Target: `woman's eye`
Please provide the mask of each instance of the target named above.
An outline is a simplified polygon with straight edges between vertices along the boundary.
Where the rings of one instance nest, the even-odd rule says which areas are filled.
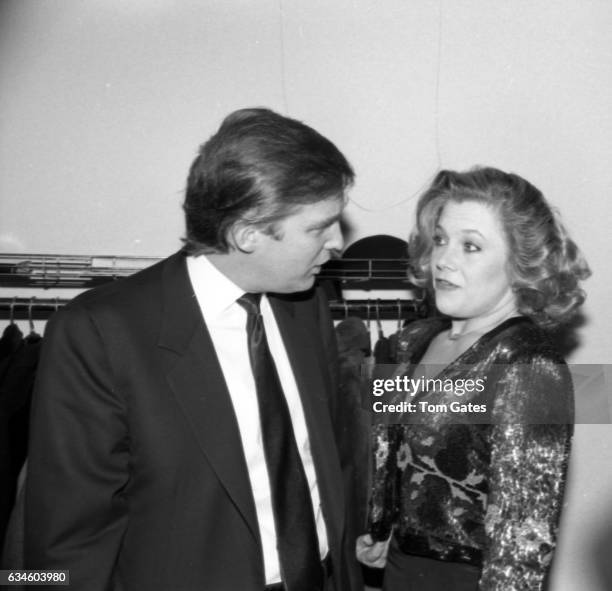
[[[475,244],[471,242],[467,242],[463,244],[466,251],[467,252],[478,252],[482,249],[481,248]]]
[[[443,236],[441,235],[434,235],[433,237],[433,241],[434,245],[439,246],[445,244],[445,240]]]

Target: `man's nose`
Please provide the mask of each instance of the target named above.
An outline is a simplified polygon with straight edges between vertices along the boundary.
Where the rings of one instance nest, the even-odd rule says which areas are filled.
[[[344,244],[344,240],[339,222],[335,222],[328,230],[328,236],[325,243],[325,248],[331,251],[336,250],[340,251]]]

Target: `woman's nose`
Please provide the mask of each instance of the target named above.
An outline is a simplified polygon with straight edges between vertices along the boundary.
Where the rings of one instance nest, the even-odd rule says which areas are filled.
[[[435,267],[441,270],[445,268],[450,269],[456,269],[456,258],[452,250],[447,247],[437,249],[437,253],[435,255]]]

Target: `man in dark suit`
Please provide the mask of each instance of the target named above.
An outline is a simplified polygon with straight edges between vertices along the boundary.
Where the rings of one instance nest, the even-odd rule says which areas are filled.
[[[72,589],[87,591],[234,591],[350,589],[353,581],[352,540],[345,539],[345,504],[340,463],[331,422],[338,410],[335,387],[335,342],[326,300],[313,285],[320,268],[342,244],[339,222],[354,172],[337,147],[308,126],[265,109],[246,109],[229,114],[216,134],[203,145],[190,170],[185,202],[187,237],[184,250],[131,277],[81,294],[49,321],[34,397],[26,501],[26,567],[33,569],[69,569]]]

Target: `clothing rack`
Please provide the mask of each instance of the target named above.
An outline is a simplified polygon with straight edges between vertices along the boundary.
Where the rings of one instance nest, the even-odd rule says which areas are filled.
[[[336,320],[341,320],[349,316],[355,316],[365,320],[411,320],[427,316],[428,308],[425,300],[411,299],[362,299],[358,300],[330,300],[330,306],[332,317]],[[56,311],[68,302],[70,298],[10,297],[0,297],[0,317],[4,319],[23,320],[46,320]]]
[[[0,317],[5,319],[14,320],[46,320],[56,311],[70,300],[67,298],[43,298],[33,297],[29,298],[19,297],[0,297]]]
[[[49,288],[54,287],[89,288],[119,278],[128,276],[161,260],[157,257],[117,256],[100,255],[96,256],[80,255],[32,254],[0,254],[0,286]],[[381,289],[406,289],[411,287],[407,273],[408,259],[356,259],[332,259],[324,265],[319,276],[321,280],[339,281],[343,287],[353,286],[358,289],[362,289],[366,283],[377,283]]]
[[[116,256],[59,255],[49,254],[0,254],[0,285],[14,287],[26,287],[49,288],[53,287],[68,288],[89,288],[119,278],[128,276],[162,259],[154,257]]]
[[[367,321],[386,320],[410,321],[427,317],[429,310],[426,300],[416,299],[398,299],[388,299],[333,300],[329,303],[333,320],[341,320],[349,316],[355,316]]]
[[[88,289],[132,274],[162,260],[158,257],[97,255],[27,254],[0,254],[0,286],[12,288],[20,287],[33,289],[66,288]],[[318,280],[343,288],[360,290],[377,289],[409,290],[414,288],[407,278],[408,259],[347,258],[330,260],[323,266]],[[415,319],[427,315],[427,306],[423,299],[376,299],[344,300],[341,296],[341,289],[336,289],[331,297],[330,306],[333,319],[340,320],[350,315],[369,320]],[[72,298],[64,297],[23,297],[20,293],[19,297],[0,297],[0,317],[6,319],[44,320]]]

